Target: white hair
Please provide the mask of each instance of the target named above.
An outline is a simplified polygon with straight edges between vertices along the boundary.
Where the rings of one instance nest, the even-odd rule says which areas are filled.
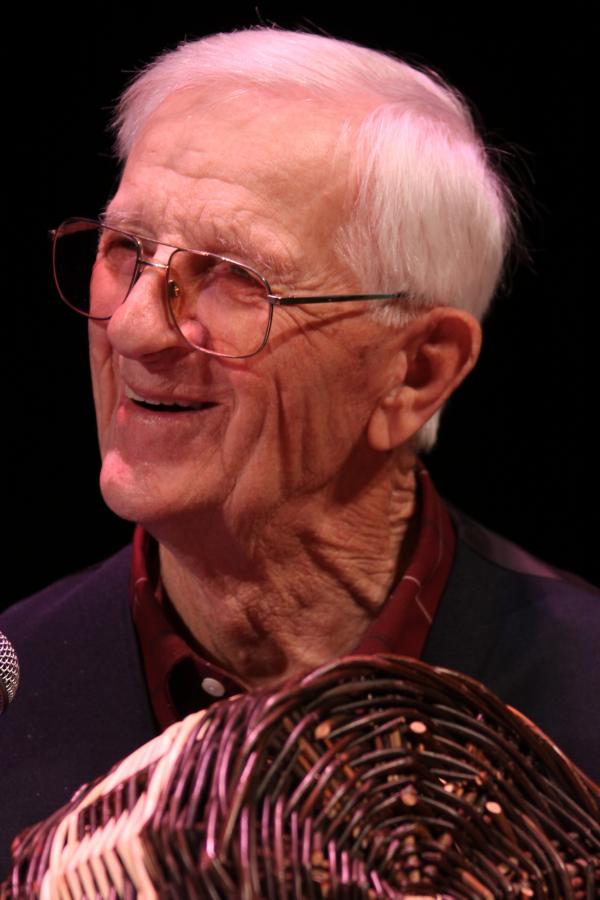
[[[153,112],[174,91],[213,84],[301,91],[341,105],[357,94],[371,99],[359,127],[352,132],[352,170],[357,198],[352,218],[336,237],[339,253],[354,269],[366,293],[407,291],[412,299],[409,312],[398,303],[376,307],[375,315],[392,324],[403,324],[421,308],[447,304],[468,311],[480,320],[489,306],[500,277],[516,219],[511,194],[495,171],[463,98],[432,73],[419,70],[391,56],[355,44],[317,35],[264,27],[210,36],[183,44],[159,57],[138,75],[122,96],[115,120],[118,157],[125,160],[142,127]],[[416,449],[429,449],[434,443],[439,422],[439,412],[418,432]]]

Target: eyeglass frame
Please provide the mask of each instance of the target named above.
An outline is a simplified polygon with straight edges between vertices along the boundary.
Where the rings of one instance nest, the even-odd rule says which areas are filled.
[[[316,304],[321,303],[375,301],[390,299],[408,299],[410,295],[406,292],[302,296],[294,295],[284,296],[272,293],[268,280],[253,267],[227,256],[214,252],[176,246],[118,228],[97,220],[80,217],[68,217],[56,228],[49,230],[49,236],[52,240],[52,258],[54,283],[60,297],[69,308],[88,319],[96,321],[109,321],[115,312],[107,316],[93,316],[78,308],[68,301],[61,289],[56,267],[56,250],[60,229],[69,224],[82,223],[123,235],[135,243],[137,250],[136,262],[133,271],[131,282],[120,305],[126,301],[132,289],[140,277],[145,266],[165,271],[166,303],[171,323],[190,347],[197,351],[221,358],[236,359],[245,359],[253,357],[262,351],[268,342],[272,325],[274,307]],[[186,252],[201,256],[216,258],[246,270],[264,284],[267,293],[265,299],[269,306],[269,315],[263,340],[259,347],[251,353],[238,355],[227,354],[196,346],[183,333],[175,317],[170,300],[170,285],[180,288],[177,282],[168,278],[172,259],[176,252]],[[158,247],[165,247],[172,251],[166,263],[160,263],[144,258],[142,241],[147,241]]]

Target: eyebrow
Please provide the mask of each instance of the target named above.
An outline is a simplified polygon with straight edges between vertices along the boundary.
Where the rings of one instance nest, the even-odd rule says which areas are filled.
[[[181,249],[202,250],[233,257],[255,269],[266,277],[274,276],[284,282],[289,282],[294,275],[294,266],[284,262],[274,254],[260,250],[242,238],[232,224],[231,231],[226,232],[217,228],[213,223],[205,222],[211,232],[211,237],[206,246],[187,246]],[[138,214],[124,211],[104,209],[98,218],[101,224],[129,231],[137,236],[160,242],[157,230]]]

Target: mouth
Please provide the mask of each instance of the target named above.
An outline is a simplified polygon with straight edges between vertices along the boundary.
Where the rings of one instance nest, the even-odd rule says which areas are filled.
[[[185,413],[196,412],[212,408],[218,404],[211,402],[198,402],[174,401],[166,402],[138,394],[129,387],[125,386],[124,393],[126,398],[131,401],[139,408],[145,409],[155,413]]]

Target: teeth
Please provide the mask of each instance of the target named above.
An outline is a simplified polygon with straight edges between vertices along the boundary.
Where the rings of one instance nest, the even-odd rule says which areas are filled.
[[[139,395],[129,387],[125,386],[124,392],[126,397],[133,400],[142,402],[146,404],[157,406],[168,405],[170,406],[175,405],[184,408],[190,408],[187,404],[180,403],[174,400],[170,400],[168,404],[161,401],[155,401],[143,396]]]

